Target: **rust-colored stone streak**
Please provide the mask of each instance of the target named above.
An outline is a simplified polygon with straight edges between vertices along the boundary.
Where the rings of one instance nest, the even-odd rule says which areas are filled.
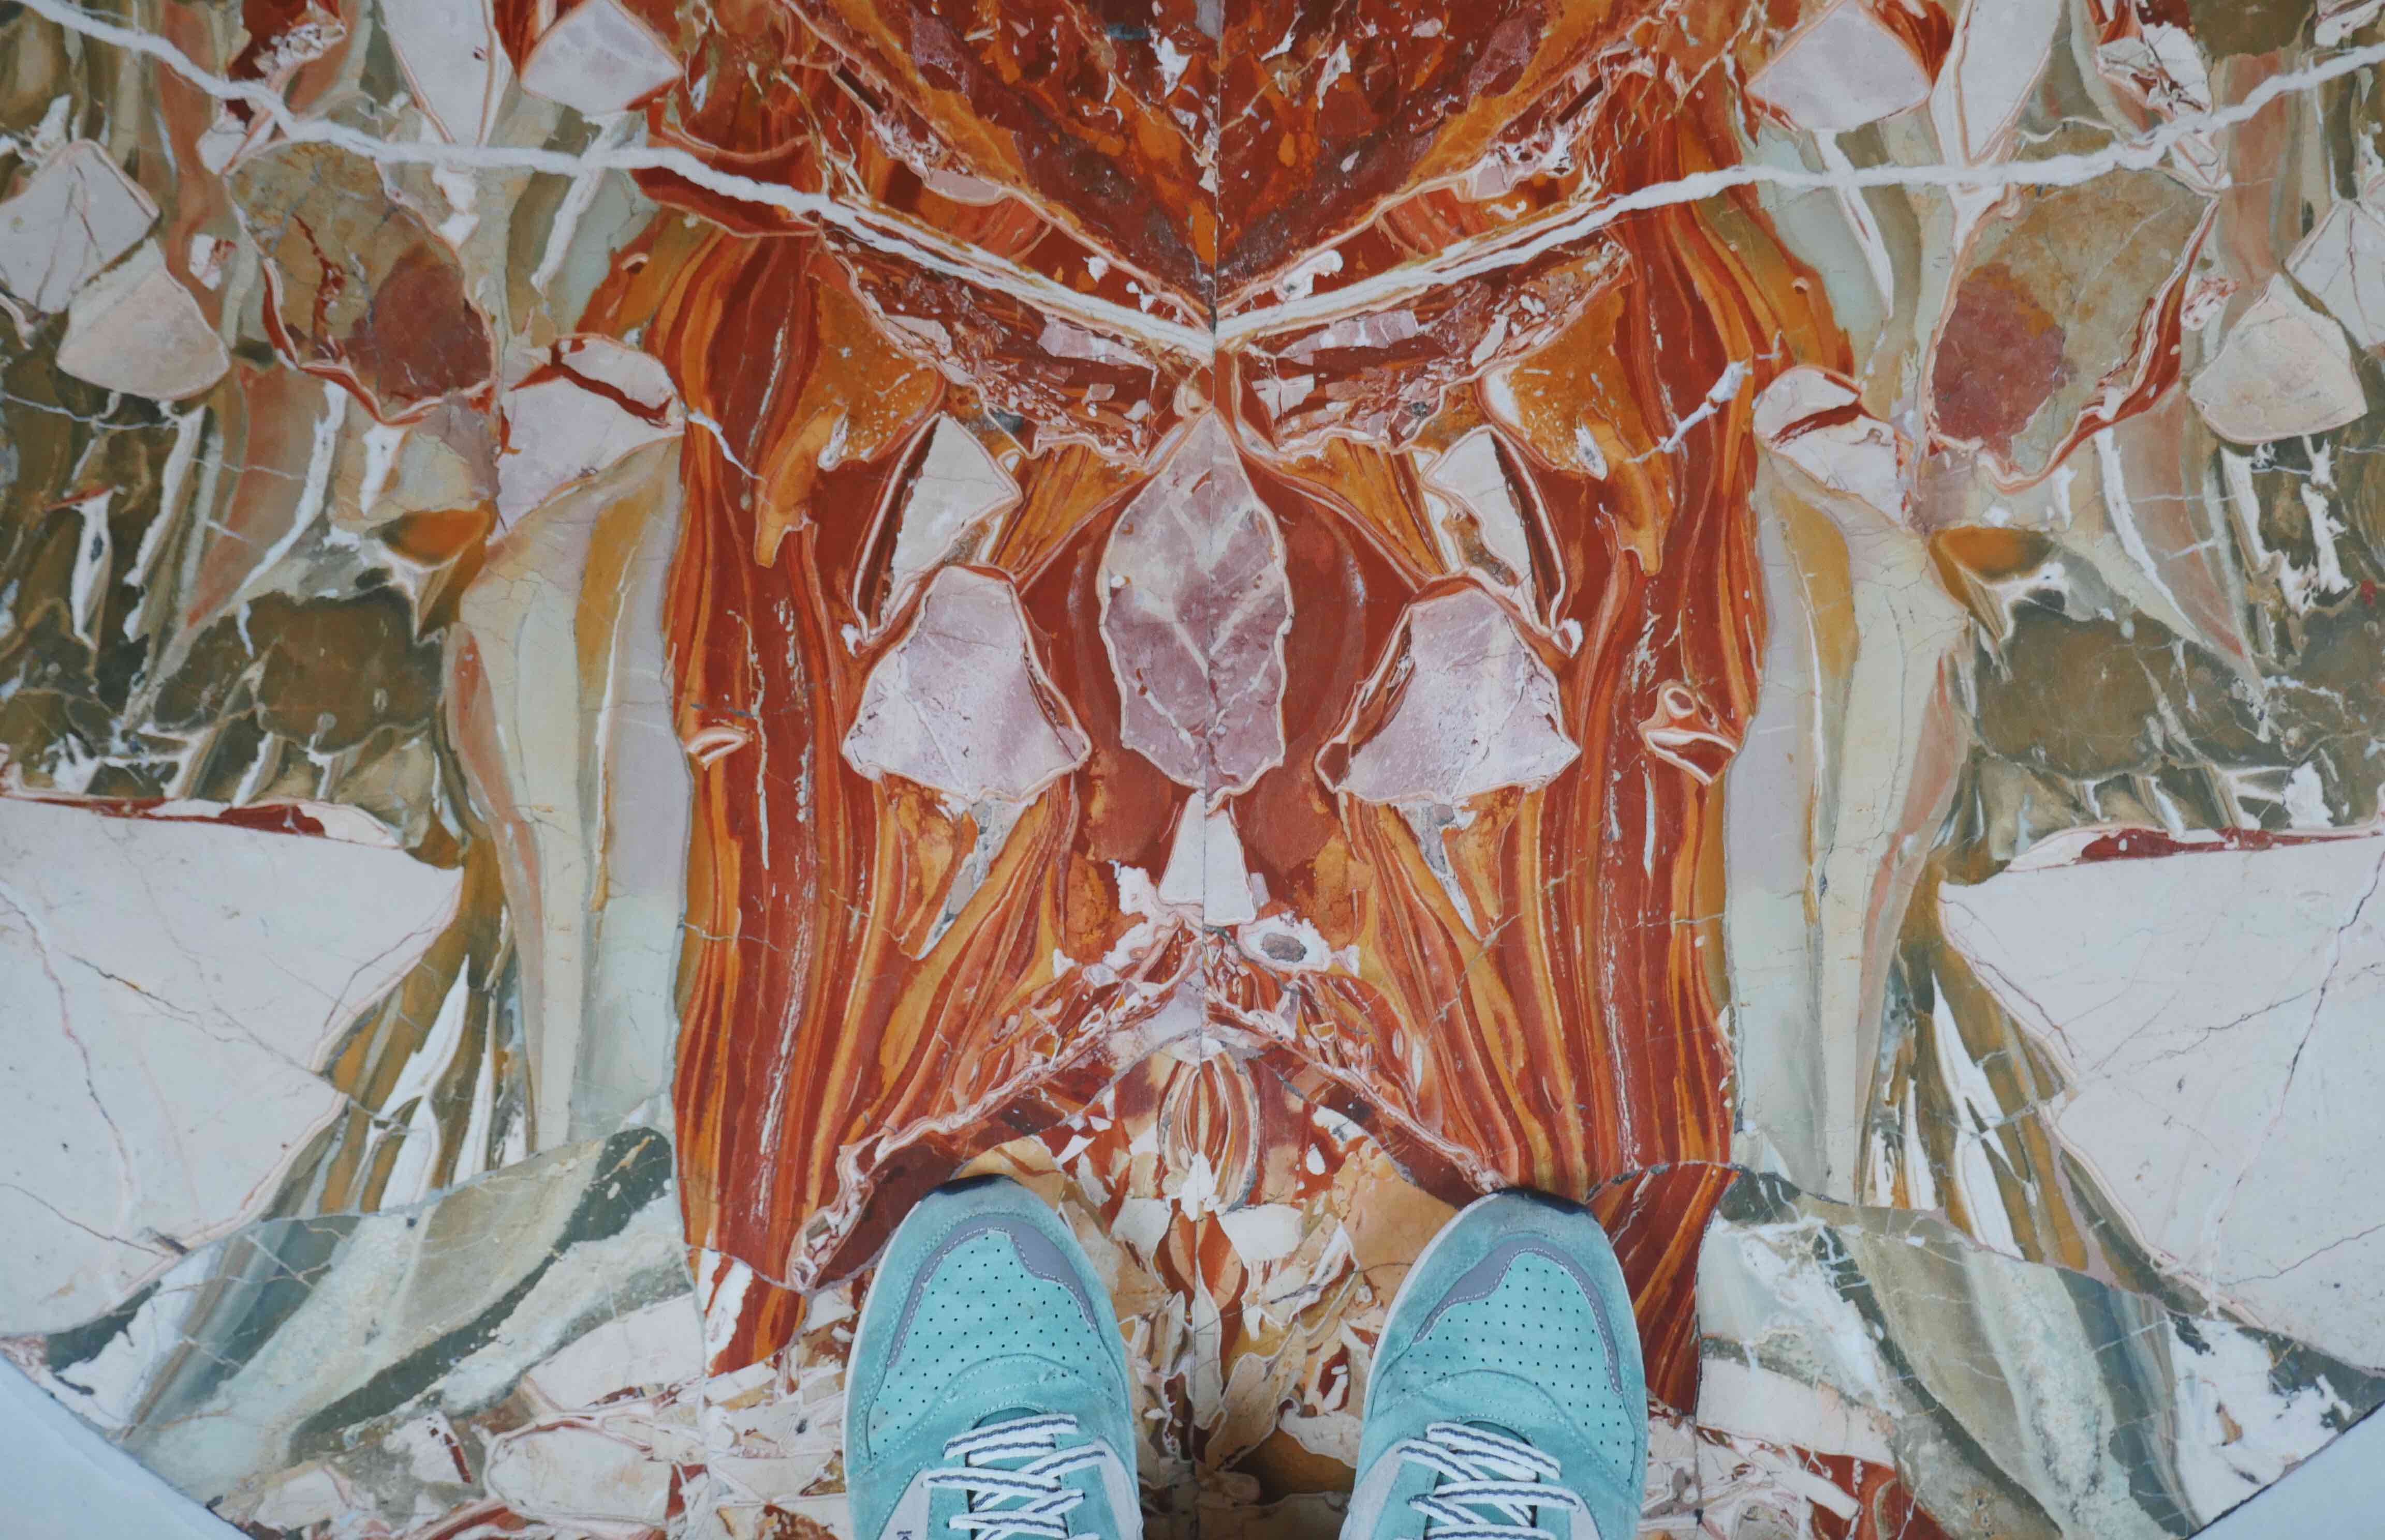
[[[1603,1198],[1622,1220],[1658,1395],[1685,1405],[1694,1386],[1691,1299],[1697,1241],[1729,1156],[1729,1053],[1718,1025],[1718,772],[1752,712],[1763,627],[1748,500],[1755,471],[1748,413],[1762,383],[1794,358],[1842,366],[1839,343],[1748,204],[1727,242],[1704,207],[1636,217],[1558,253],[1437,289],[1423,346],[1396,317],[1252,336],[1206,366],[1162,343],[1057,320],[1005,283],[926,270],[838,232],[667,234],[597,302],[667,362],[697,424],[681,454],[688,511],[668,611],[681,732],[698,764],[677,1091],[682,1197],[692,1243],[797,1291],[860,1266],[906,1202],[975,1154],[1072,1113],[1125,1069],[1187,1030],[1214,1039],[1381,1139],[1410,1179],[1446,1200],[1514,1182],[1587,1197],[1629,1172],[1675,1168]],[[1011,190],[1009,223],[961,222],[1037,268],[1029,211],[1186,292],[1243,287],[1345,231],[1353,275],[1496,234],[1505,217],[1447,180],[1519,123],[1630,145],[1629,181],[1662,180],[1732,156],[1735,110],[1698,69],[1734,42],[1721,18],[1662,71],[1626,67],[1635,18],[1595,5],[1545,19],[1529,6],[1467,21],[1409,68],[1401,43],[1366,30],[1309,37],[1306,19],[1237,17],[1225,55],[1269,27],[1297,34],[1286,69],[1318,69],[1343,48],[1365,102],[1329,91],[1321,118],[1271,117],[1292,77],[1235,87],[1251,114],[1226,132],[1219,214],[1183,191],[1201,123],[1114,163],[1147,206],[1129,241],[1112,179],[1074,183],[1057,107],[1077,99],[1021,60],[917,48],[942,23],[925,8],[839,6],[819,16],[799,68],[822,81],[860,69],[969,174]],[[1214,413],[1277,533],[1291,592],[1279,755],[1246,783],[1191,787],[1130,746],[1104,615],[1103,558],[1123,510]],[[1460,615],[1501,637],[1514,679],[1554,681],[1537,770],[1451,790],[1440,826],[1405,792],[1367,790],[1366,740],[1395,727],[1424,633]],[[878,672],[924,668],[961,593],[1022,617],[1020,716],[972,747],[1049,735],[1054,774],[990,789],[887,724]],[[934,583],[898,548],[940,434],[985,447],[1016,494],[949,551]],[[1250,917],[1150,896],[1206,792],[1229,817],[1252,888]],[[1436,534],[1433,460],[1472,432],[1527,529],[1523,553],[1463,520]],[[813,164],[791,112],[710,96],[696,134],[738,170]],[[917,178],[839,133],[816,164],[862,167],[881,209],[940,223]],[[794,1329],[793,1296],[753,1290],[722,1364],[768,1354]],[[1073,18],[1038,43],[1058,70],[1092,35]],[[1375,132],[1359,175],[1325,177],[1319,158]],[[1321,381],[1322,412],[1290,405],[1295,368]],[[914,749],[948,769],[903,771]]]
[[[1053,1114],[1038,1095],[1073,1104],[1097,1084],[1076,1072],[1097,1046],[1093,1001],[1044,989],[1051,950],[1085,922],[1064,902],[1078,799],[1064,782],[1024,813],[968,916],[923,958],[907,955],[911,913],[974,832],[913,787],[864,780],[840,754],[872,657],[845,642],[854,565],[905,435],[939,395],[935,381],[879,342],[873,369],[855,370],[843,347],[866,344],[868,322],[816,242],[720,239],[691,265],[660,320],[658,344],[676,359],[692,405],[721,422],[721,441],[692,447],[686,460],[690,498],[709,516],[689,521],[669,604],[684,736],[724,731],[734,745],[700,767],[679,1090],[691,1236],[775,1278],[808,1283],[836,1259],[797,1249],[801,1223],[854,1205],[878,1182],[898,1190],[941,1181],[988,1122],[1021,1129]],[[879,404],[854,461],[813,477],[790,468],[818,453],[807,428],[842,391]],[[720,325],[709,300],[730,292],[786,317],[776,330]],[[793,483],[794,514],[769,562],[755,556]],[[853,1220],[842,1215],[814,1228],[846,1239]]]

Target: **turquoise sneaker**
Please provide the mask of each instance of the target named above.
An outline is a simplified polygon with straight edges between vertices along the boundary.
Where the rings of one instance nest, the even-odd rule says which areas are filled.
[[[1610,1244],[1596,1221],[1577,1205],[1513,1190],[1477,1200],[1451,1221],[1419,1256],[1392,1301],[1367,1388],[1356,1484],[1342,1534],[1346,1540],[1629,1540],[1637,1531],[1648,1445],[1644,1373],[1629,1294]]]
[[[1003,1177],[948,1184],[914,1208],[889,1242],[865,1302],[847,1371],[844,1429],[847,1489],[856,1540],[950,1540],[955,1534],[992,1540],[1140,1539],[1142,1525],[1131,1410],[1123,1344],[1106,1290],[1067,1226],[1030,1191]]]

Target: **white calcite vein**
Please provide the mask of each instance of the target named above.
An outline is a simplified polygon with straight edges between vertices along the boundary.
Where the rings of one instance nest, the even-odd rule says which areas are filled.
[[[293,143],[327,143],[382,162],[492,170],[535,170],[574,178],[593,170],[668,170],[716,193],[815,218],[934,272],[1001,288],[1050,310],[1120,334],[1140,337],[1208,361],[1221,342],[1328,319],[1346,310],[1385,307],[1407,294],[1531,261],[1637,212],[1704,201],[1742,185],[1850,192],[1876,187],[1929,188],[1971,192],[2015,187],[2081,185],[2117,169],[2154,168],[2191,139],[2249,121],[2275,101],[2385,63],[2385,43],[2345,49],[2309,66],[2271,75],[2228,106],[2179,116],[2104,149],[2009,162],[1850,167],[1817,171],[1750,161],[1661,181],[1547,219],[1455,245],[1432,261],[1397,268],[1322,294],[1242,311],[1204,330],[1095,298],[928,230],[836,200],[720,171],[684,151],[653,146],[602,148],[576,155],[524,147],[385,140],[323,119],[299,118],[274,91],[207,71],[162,37],[104,20],[61,0],[23,0],[29,9],[70,31],[148,56],[218,100],[243,102],[261,110]]]

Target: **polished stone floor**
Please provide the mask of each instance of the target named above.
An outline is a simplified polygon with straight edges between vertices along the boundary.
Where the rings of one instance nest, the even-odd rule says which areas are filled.
[[[823,1540],[846,1534],[838,1412],[856,1298],[905,1205],[962,1170],[1016,1174],[1068,1218],[1108,1278],[1134,1367],[1149,1523],[1166,1536],[1318,1540],[1337,1528],[1386,1300],[1439,1222],[1475,1193],[1522,1183],[1587,1201],[1613,1233],[1635,1296],[1655,1424],[1642,1534],[1743,1539],[2190,1534],[2278,1483],[2385,1399],[2385,1050],[2368,1026],[2385,984],[2385,6],[2373,0],[21,0],[0,18],[0,1349],[59,1405],[176,1489],[262,1540]]]

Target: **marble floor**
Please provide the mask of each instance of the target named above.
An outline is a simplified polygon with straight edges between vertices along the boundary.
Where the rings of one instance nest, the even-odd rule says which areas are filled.
[[[1373,1348],[1399,1275],[1455,1204],[1518,1182],[1588,1200],[1614,1235],[1635,1294],[1655,1427],[1641,1534],[1751,1540],[2188,1535],[2258,1495],[2385,1400],[2385,0],[5,0],[0,17],[0,1352],[87,1425],[257,1540],[845,1540],[842,1364],[875,1251],[910,1200],[961,1170],[1009,1172],[1055,1203],[1108,1276],[1135,1372],[1148,1523],[1157,1540],[1326,1540],[1339,1525]]]

